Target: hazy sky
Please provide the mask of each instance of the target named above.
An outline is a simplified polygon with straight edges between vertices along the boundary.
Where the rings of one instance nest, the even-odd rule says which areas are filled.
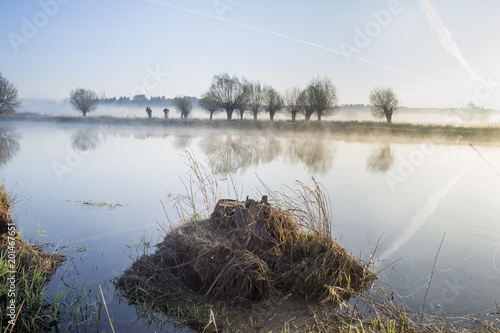
[[[132,96],[140,92],[152,96],[201,95],[209,86],[213,75],[224,72],[269,84],[281,90],[294,86],[304,87],[313,76],[330,76],[338,89],[340,104],[367,103],[371,87],[391,85],[399,95],[402,104],[407,106],[454,107],[473,100],[487,107],[500,108],[500,0],[386,0],[316,1],[294,0],[213,0],[208,1],[166,0],[51,0],[29,1],[0,0],[0,72],[18,86],[20,98],[37,98],[60,99],[68,97],[70,90],[79,87],[89,88],[109,96]],[[341,53],[352,54],[356,59]]]

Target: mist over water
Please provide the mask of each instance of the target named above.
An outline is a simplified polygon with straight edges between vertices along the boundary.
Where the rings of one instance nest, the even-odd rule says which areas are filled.
[[[10,189],[19,196],[16,213],[28,239],[34,237],[39,223],[44,233],[44,241],[59,243],[66,246],[87,247],[86,257],[76,263],[78,274],[60,271],[51,284],[50,291],[55,293],[63,282],[100,283],[106,288],[106,301],[124,327],[129,327],[131,318],[135,318],[135,309],[122,303],[109,282],[131,264],[128,245],[146,235],[160,240],[168,223],[161,201],[165,204],[166,213],[175,221],[177,212],[166,200],[168,193],[185,193],[180,179],[186,172],[184,153],[191,152],[201,161],[208,161],[221,176],[229,169],[242,192],[241,196],[256,196],[262,181],[273,190],[283,189],[281,185],[293,186],[296,179],[308,183],[312,175],[325,186],[332,202],[333,236],[350,254],[368,261],[376,243],[381,238],[374,260],[376,269],[384,269],[380,278],[398,290],[398,298],[411,310],[421,310],[425,288],[441,238],[446,234],[428,297],[430,311],[445,311],[455,315],[479,314],[494,306],[494,299],[500,299],[497,288],[500,235],[499,215],[500,179],[492,169],[500,170],[500,143],[489,142],[487,146],[475,145],[475,150],[466,143],[454,139],[434,144],[431,136],[420,142],[390,137],[344,136],[324,133],[313,134],[215,130],[195,130],[157,126],[145,127],[73,124],[36,123],[13,121],[0,125],[0,171]],[[113,202],[121,205],[113,209],[84,206],[82,200]],[[450,283],[459,286],[457,294],[441,295]],[[227,189],[221,188],[222,197],[227,197]]]
[[[484,114],[472,113],[467,113],[460,109],[417,109],[402,108],[394,114],[393,123],[432,124],[467,126],[485,126],[490,125],[495,126],[500,124],[500,111],[492,111]],[[71,116],[78,117],[82,113],[76,110],[66,101],[52,101],[24,100],[19,113],[35,114],[53,116]],[[148,118],[144,107],[135,105],[127,106],[100,105],[96,110],[87,115],[91,117]],[[335,115],[324,117],[323,120],[330,121],[372,121],[385,123],[385,119],[374,118],[371,114],[369,106],[342,106]],[[209,112],[195,107],[189,115],[188,119],[209,119]],[[163,107],[156,107],[152,106],[152,118],[164,118]],[[180,112],[170,105],[166,105],[169,109],[169,119],[180,119]],[[280,112],[275,115],[275,120],[291,120],[291,116],[284,112]],[[226,116],[225,111],[219,111],[214,114],[214,119],[225,120]],[[258,116],[258,120],[269,120],[269,115],[265,112],[261,112]],[[246,111],[243,119],[253,120],[252,112]],[[239,119],[239,113],[236,109],[233,115],[233,119]],[[299,114],[297,120],[304,120]],[[313,116],[312,121],[316,120]]]

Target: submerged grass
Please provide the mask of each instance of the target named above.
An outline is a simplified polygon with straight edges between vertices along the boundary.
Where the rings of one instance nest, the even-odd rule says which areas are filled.
[[[85,199],[87,200],[82,200],[80,203],[85,206],[92,207],[106,207],[110,210],[123,206],[123,204],[113,202],[104,200],[103,201],[99,200],[95,200]]]
[[[4,232],[0,233],[0,326],[11,332],[41,332],[50,331],[52,326],[57,323],[59,314],[59,306],[56,302],[51,304],[46,301],[47,285],[52,275],[63,260],[61,255],[54,253],[44,253],[42,246],[30,244],[20,238],[20,234],[15,230],[15,226],[10,215],[11,200],[3,185],[0,188],[0,223]]]

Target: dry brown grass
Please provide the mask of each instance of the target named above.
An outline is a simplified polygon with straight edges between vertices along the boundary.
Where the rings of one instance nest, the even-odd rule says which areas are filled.
[[[45,292],[47,284],[52,276],[63,261],[63,257],[56,253],[43,253],[43,246],[32,245],[20,238],[20,234],[16,230],[8,229],[0,235],[0,315],[0,321],[3,327],[8,327],[9,331],[16,332],[49,332],[57,319],[57,314],[49,312],[50,305],[45,301]],[[7,226],[12,225],[12,218],[10,214],[11,198],[2,185],[0,189],[0,224]],[[7,324],[11,318],[7,317],[7,306],[14,299],[16,307],[20,311],[14,326]],[[12,294],[7,278],[15,276],[15,293]]]
[[[272,205],[264,199],[260,202],[228,200],[219,200],[210,218],[194,220],[184,223],[169,232],[154,254],[141,257],[117,279],[117,286],[134,303],[146,304],[151,309],[159,309],[171,314],[173,308],[189,323],[200,326],[202,322],[208,323],[208,319],[200,320],[207,311],[200,311],[198,319],[188,307],[201,307],[205,304],[223,304],[229,306],[233,315],[237,317],[237,309],[247,309],[268,302],[274,303],[283,298],[293,297],[298,302],[322,304],[330,307],[349,299],[353,293],[367,287],[374,278],[374,274],[369,271],[332,240],[331,236],[328,201],[319,183],[314,182],[312,189],[298,182],[298,190],[290,196],[271,193]],[[206,198],[210,190],[197,190],[191,185],[186,187],[190,193],[200,193]],[[201,213],[192,207],[188,210],[183,206],[180,216],[186,217],[186,211],[192,211],[199,217]],[[196,200],[188,196],[181,199],[190,204],[195,204]],[[201,172],[194,176],[205,183],[207,178]],[[231,323],[217,322],[218,327],[228,328]],[[172,200],[178,206],[180,201]]]

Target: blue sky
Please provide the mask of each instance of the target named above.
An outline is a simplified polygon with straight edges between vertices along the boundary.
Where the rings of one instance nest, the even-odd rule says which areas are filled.
[[[455,107],[471,101],[500,110],[500,39],[497,35],[500,30],[500,2],[492,0],[467,1],[463,0],[390,0],[317,1],[211,0],[207,1],[167,0],[62,0],[12,1],[0,0],[0,72],[18,86],[20,98],[64,99],[76,87],[89,88],[109,96],[131,96],[138,93],[154,96],[201,95],[209,86],[213,75],[225,72],[269,84],[282,91],[293,86],[305,87],[313,76],[330,76],[336,85],[341,104],[368,103],[368,92],[375,86],[392,86],[405,106]],[[355,55],[356,59],[338,53],[343,51]],[[428,16],[430,10],[434,10],[434,16]]]

